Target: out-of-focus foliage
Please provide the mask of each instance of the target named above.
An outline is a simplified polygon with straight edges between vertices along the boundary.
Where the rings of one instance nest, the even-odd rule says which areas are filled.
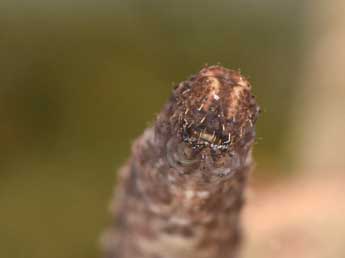
[[[35,258],[52,257],[98,257],[98,237],[107,220],[106,206],[112,193],[116,170],[129,154],[131,142],[153,119],[169,95],[173,83],[183,80],[206,64],[220,63],[229,68],[240,69],[251,81],[263,111],[258,126],[258,143],[256,147],[257,165],[261,174],[276,168],[287,168],[289,157],[284,146],[288,140],[289,114],[298,81],[303,48],[304,18],[303,1],[252,1],[248,0],[222,1],[95,1],[91,2],[43,1],[7,1],[0,2],[0,228],[0,257],[30,257]]]

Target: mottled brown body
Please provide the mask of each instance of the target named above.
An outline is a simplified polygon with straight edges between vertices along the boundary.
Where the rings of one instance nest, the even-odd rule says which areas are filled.
[[[255,136],[254,125],[258,115],[259,109],[250,91],[250,84],[240,73],[217,66],[203,68],[198,74],[176,86],[170,99],[158,117],[153,127],[145,130],[144,134],[133,144],[132,155],[127,165],[120,171],[120,180],[113,205],[114,223],[105,236],[106,257],[113,258],[231,258],[236,257],[241,239],[240,214],[244,199],[243,193],[251,163],[251,151]]]

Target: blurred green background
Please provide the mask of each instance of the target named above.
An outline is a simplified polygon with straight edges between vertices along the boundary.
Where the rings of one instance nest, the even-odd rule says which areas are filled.
[[[0,257],[58,258],[99,257],[99,236],[109,220],[107,208],[114,187],[116,171],[129,154],[131,142],[149,125],[168,97],[173,85],[199,70],[205,64],[221,64],[229,68],[240,69],[251,81],[263,112],[258,124],[258,138],[255,150],[257,165],[256,177],[268,177],[289,174],[294,163],[288,149],[291,110],[300,81],[300,73],[306,38],[304,1],[243,0],[225,1],[155,1],[151,0],[141,1],[19,1],[1,0],[0,5],[0,251]]]

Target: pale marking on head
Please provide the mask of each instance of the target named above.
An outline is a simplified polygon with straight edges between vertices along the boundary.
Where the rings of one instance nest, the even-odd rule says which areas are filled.
[[[244,92],[246,87],[244,86],[236,85],[238,86],[234,86],[233,89],[230,94],[231,94],[231,98],[232,102],[230,104],[229,102],[228,111],[228,117],[232,117],[231,116],[235,117],[236,113],[238,109],[239,101],[241,98],[242,93]]]
[[[207,111],[212,103],[213,99],[215,99],[215,96],[218,96],[219,92],[220,92],[221,84],[217,78],[212,76],[208,76],[207,79],[207,84],[209,88],[210,86],[210,93],[209,93],[212,98],[207,98],[207,100],[204,104],[204,110]]]

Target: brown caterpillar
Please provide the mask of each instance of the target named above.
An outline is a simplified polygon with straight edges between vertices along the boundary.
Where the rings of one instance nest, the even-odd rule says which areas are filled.
[[[155,121],[153,127],[146,129],[142,136],[133,145],[131,157],[127,164],[120,172],[120,178],[112,208],[114,218],[113,223],[104,238],[106,257],[113,258],[233,258],[237,256],[241,240],[240,213],[244,202],[243,193],[252,161],[251,152],[255,136],[255,124],[259,111],[249,83],[239,72],[216,66],[209,66],[176,86],[171,97]]]

